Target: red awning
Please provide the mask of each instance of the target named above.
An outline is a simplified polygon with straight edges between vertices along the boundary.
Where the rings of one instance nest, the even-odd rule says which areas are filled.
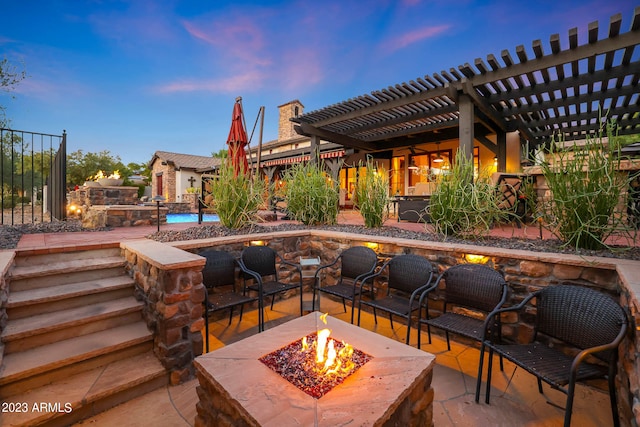
[[[278,159],[270,160],[261,163],[262,167],[274,166],[281,165],[285,165],[302,162],[310,160],[310,154],[302,155]],[[344,150],[335,151],[320,153],[320,159],[336,158],[344,156],[345,152]]]

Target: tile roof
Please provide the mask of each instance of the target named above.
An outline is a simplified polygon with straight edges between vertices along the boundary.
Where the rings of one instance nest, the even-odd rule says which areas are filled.
[[[149,163],[150,168],[157,158],[158,159],[174,164],[175,167],[182,169],[196,169],[203,170],[216,168],[220,165],[221,159],[208,156],[203,156],[177,153],[162,151],[156,151]]]

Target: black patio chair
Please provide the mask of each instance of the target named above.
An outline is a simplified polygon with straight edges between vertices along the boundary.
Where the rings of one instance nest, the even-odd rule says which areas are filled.
[[[387,261],[378,272],[367,277],[363,281],[361,287],[361,296],[359,300],[358,327],[360,323],[362,304],[372,307],[376,325],[377,317],[376,310],[379,309],[389,313],[390,324],[393,329],[393,315],[407,319],[407,332],[406,343],[410,345],[411,316],[415,311],[420,309],[419,299],[422,294],[431,284],[434,274],[432,265],[428,260],[420,256],[411,254],[407,254],[394,257]],[[385,295],[376,297],[373,284],[375,279],[387,272],[387,290]],[[362,299],[362,289],[367,282],[371,282],[371,300]]]
[[[614,426],[620,426],[616,400],[615,378],[617,371],[618,347],[626,332],[628,322],[626,313],[618,303],[608,296],[595,290],[579,286],[565,285],[547,287],[530,295],[517,306],[496,310],[489,317],[499,317],[501,313],[526,310],[528,317],[535,308],[534,334],[531,342],[522,344],[519,338],[514,337],[515,343],[504,343],[495,335],[483,343],[483,352],[487,347],[490,353],[486,389],[486,403],[489,403],[492,365],[491,353],[495,352],[537,377],[539,393],[543,393],[542,386],[543,381],[567,395],[564,423],[565,427],[570,427],[576,382],[607,377]],[[572,353],[561,351],[562,343],[581,351]],[[553,345],[549,344],[548,338],[554,339]],[[478,390],[481,379],[478,377]],[[531,303],[535,297],[535,304]]]
[[[238,260],[245,282],[245,289],[257,292],[259,304],[259,331],[264,331],[264,297],[271,296],[271,308],[272,310],[276,294],[295,289],[299,289],[300,299],[300,314],[303,315],[302,280],[302,272],[300,266],[284,259],[277,252],[271,248],[266,246],[249,246],[243,250],[240,259]],[[298,275],[298,282],[293,282],[285,283],[280,280],[277,267],[281,267],[288,266],[295,269]],[[254,280],[253,284],[247,285],[247,280]]]
[[[376,267],[378,261],[377,254],[372,249],[365,246],[355,246],[345,250],[331,263],[318,267],[315,274],[314,281],[312,310],[315,310],[316,292],[323,292],[343,298],[342,299],[344,311],[346,312],[346,300],[350,300],[352,305],[351,318],[351,322],[353,325],[354,317],[354,310],[356,298],[360,291],[360,282],[367,276],[373,273]],[[332,285],[322,286],[321,282],[318,278],[322,270],[336,265],[339,261],[341,262],[340,269],[340,276],[337,282]]]
[[[509,288],[502,274],[490,267],[478,264],[461,264],[451,267],[441,273],[435,283],[420,296],[420,306],[425,308],[425,316],[420,318],[418,326],[418,348],[421,348],[421,328],[423,323],[427,325],[429,343],[431,344],[431,326],[445,331],[448,351],[451,349],[449,332],[483,343],[488,335],[500,335],[501,330],[500,315],[490,321],[488,314],[501,307],[507,300]],[[443,313],[433,319],[430,315],[428,304],[428,297],[436,293],[442,298],[443,306]],[[483,354],[481,351],[478,376],[480,379],[482,372]],[[465,311],[449,311],[452,306],[463,308]],[[500,369],[503,370],[503,361],[500,357]],[[478,401],[479,387],[476,391],[476,401]]]
[[[214,250],[205,250],[199,254],[206,258],[206,263],[202,272],[206,295],[204,300],[205,308],[204,313],[205,321],[206,343],[206,351],[209,352],[209,314],[220,310],[229,309],[229,324],[231,324],[234,308],[240,306],[240,316],[239,320],[242,320],[244,304],[255,301],[257,298],[236,291],[235,274],[236,260],[229,252]]]

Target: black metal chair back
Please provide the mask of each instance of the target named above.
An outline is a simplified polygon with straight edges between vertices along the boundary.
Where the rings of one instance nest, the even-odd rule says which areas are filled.
[[[617,374],[618,348],[627,330],[628,319],[624,309],[608,295],[585,287],[569,285],[558,285],[547,287],[530,295],[517,305],[495,311],[491,316],[498,317],[506,312],[518,312],[522,315],[535,312],[534,326],[535,330],[533,342],[523,342],[514,336],[515,343],[503,343],[493,337],[482,345],[490,350],[486,390],[486,404],[490,399],[492,361],[491,354],[495,352],[537,377],[539,393],[543,392],[542,381],[567,395],[564,423],[565,427],[570,427],[576,382],[600,378],[607,378],[614,426],[619,426],[615,379]],[[606,368],[600,363],[591,363],[589,356],[597,357],[607,364]],[[565,346],[576,347],[571,354],[561,350]],[[478,377],[476,402],[478,398],[481,378]],[[552,344],[542,339],[541,334],[551,338]],[[531,303],[535,297],[535,304]]]
[[[278,274],[276,266],[276,260],[277,254],[275,250],[267,246],[249,246],[244,249],[241,255],[241,260],[246,268],[258,274],[262,277],[270,276],[274,276],[276,281],[278,280]],[[245,279],[249,279],[254,277],[245,274]]]
[[[490,267],[479,264],[460,264],[451,267],[442,273],[441,278],[445,283],[445,287],[444,291],[446,304],[452,304],[469,308],[480,310],[488,313],[495,309],[505,295],[506,288],[506,283],[504,277],[497,271]]]
[[[412,254],[407,254],[394,257],[387,262],[388,268],[388,293],[392,289],[396,289],[409,295],[417,289],[429,284],[433,276],[433,268],[430,262],[424,258],[420,256]]]
[[[627,323],[627,317],[623,309],[607,295],[590,289],[577,286],[553,286],[544,289],[536,294],[536,334],[541,333],[553,337],[580,349],[586,349],[606,345],[614,341],[620,332],[621,327]],[[611,349],[609,351],[594,353],[595,356],[605,361],[610,361],[611,355]]]
[[[377,317],[376,310],[379,309],[389,313],[390,324],[393,329],[393,314],[407,320],[406,344],[410,344],[411,319],[413,311],[420,311],[420,298],[423,293],[430,285],[434,275],[433,266],[426,258],[413,254],[405,254],[396,256],[386,261],[377,273],[371,275],[364,279],[361,285],[361,297],[359,301],[358,325],[360,325],[362,304],[372,308],[376,325]],[[387,272],[387,290],[386,295],[375,297],[373,282],[378,277]],[[366,300],[362,298],[364,285],[370,284],[371,292],[371,300]]]
[[[354,280],[360,279],[361,276],[371,274],[376,265],[378,260],[377,255],[373,250],[365,246],[355,246],[347,249],[340,254],[339,257],[341,261],[341,278],[346,278]]]
[[[236,264],[236,260],[229,252],[208,249],[199,254],[207,260],[202,272],[203,278],[203,283],[205,287],[205,309],[204,309],[206,344],[206,351],[209,352],[209,313],[226,309],[230,309],[229,318],[229,325],[232,320],[234,307],[240,306],[240,321],[242,318],[244,304],[256,301],[255,297],[248,296],[244,292],[240,293],[236,291],[235,274]],[[230,290],[215,291],[215,287],[230,287]]]
[[[273,249],[267,246],[249,246],[244,249],[238,261],[245,281],[245,291],[250,290],[258,293],[259,309],[259,316],[260,332],[264,330],[264,297],[271,297],[271,309],[273,309],[276,294],[280,294],[294,289],[298,290],[300,302],[300,315],[303,315],[303,304],[302,271],[300,265],[287,261]],[[297,276],[297,283],[292,280],[286,283],[280,281],[278,269],[285,266],[295,269]],[[247,285],[247,280],[253,280],[255,283]],[[271,276],[272,280],[263,280]]]
[[[229,252],[214,250],[207,250],[200,253],[200,255],[206,258],[206,263],[202,272],[204,285],[208,288],[212,288],[219,286],[231,285],[235,288],[235,272],[236,262],[234,257]]]
[[[318,267],[315,274],[312,300],[313,302],[313,310],[315,310],[316,296],[316,291],[323,292],[342,298],[343,306],[346,313],[346,300],[352,301],[351,320],[352,324],[354,320],[354,309],[357,297],[360,290],[359,284],[366,277],[374,272],[377,265],[378,259],[377,254],[371,248],[364,246],[354,246],[343,251],[335,260],[328,264]],[[319,273],[322,271],[337,264],[340,261],[340,277],[335,285],[321,286]]]

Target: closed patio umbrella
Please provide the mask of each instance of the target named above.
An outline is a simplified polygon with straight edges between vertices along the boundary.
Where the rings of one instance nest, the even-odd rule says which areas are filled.
[[[248,140],[243,121],[243,114],[241,102],[242,97],[237,97],[234,106],[232,116],[232,122],[227,142],[228,146],[229,158],[231,160],[234,170],[234,176],[236,176],[240,173],[245,174],[248,170],[248,162],[246,156],[245,147],[248,143]]]

